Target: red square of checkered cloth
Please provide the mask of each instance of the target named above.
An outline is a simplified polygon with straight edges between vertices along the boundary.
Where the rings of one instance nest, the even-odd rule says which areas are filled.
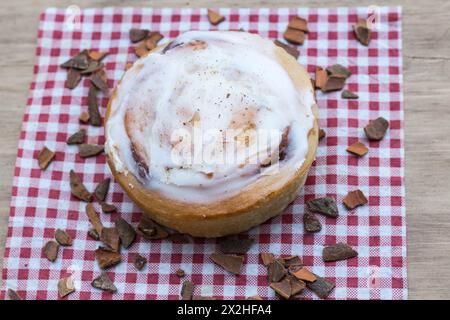
[[[3,287],[16,289],[25,299],[57,299],[57,281],[71,273],[80,287],[68,299],[178,299],[182,281],[174,273],[180,267],[196,285],[195,294],[225,299],[240,299],[257,294],[270,299],[275,298],[274,292],[268,287],[265,269],[258,258],[259,252],[271,252],[286,255],[299,255],[313,272],[337,284],[330,299],[401,299],[407,296],[404,188],[403,119],[401,35],[401,8],[380,7],[370,47],[363,46],[353,37],[352,26],[359,17],[368,17],[369,8],[299,9],[218,9],[227,20],[215,28],[208,22],[206,9],[157,9],[111,8],[82,10],[78,27],[70,28],[71,16],[63,10],[51,8],[42,13],[38,32],[37,59],[21,132],[13,184],[10,216],[4,262]],[[197,240],[192,244],[176,244],[166,240],[149,242],[139,239],[127,250],[123,250],[123,262],[108,272],[118,288],[117,294],[105,293],[91,287],[90,282],[101,273],[93,256],[98,243],[86,235],[90,225],[84,211],[85,204],[70,197],[69,170],[82,173],[87,189],[92,190],[105,176],[111,176],[103,155],[95,158],[81,159],[77,154],[77,147],[65,145],[67,137],[79,129],[78,115],[87,108],[88,79],[84,79],[74,90],[65,89],[66,70],[59,68],[60,64],[85,47],[110,52],[104,61],[111,88],[123,74],[126,63],[135,59],[128,33],[130,28],[146,28],[161,32],[166,42],[185,30],[242,29],[280,40],[288,22],[295,14],[307,19],[310,31],[301,47],[299,61],[313,75],[316,65],[326,66],[338,63],[349,67],[353,75],[347,81],[346,88],[359,94],[359,100],[342,100],[339,92],[318,95],[321,126],[328,136],[320,142],[315,163],[311,169],[306,185],[294,203],[281,215],[240,236],[257,240],[246,256],[241,276],[233,276],[210,262],[209,255],[217,249],[215,240]],[[315,234],[304,234],[302,219],[305,200],[322,196],[336,196],[341,214],[337,220],[321,217],[322,231]],[[112,183],[107,201],[116,204],[121,216],[136,227],[141,213],[116,183]],[[73,247],[63,247],[55,263],[51,263],[43,257],[41,249],[46,241],[52,239],[56,228],[66,229],[74,239]],[[345,242],[358,249],[358,258],[328,264],[322,261],[322,247],[340,241]],[[379,116],[389,119],[390,129],[381,142],[367,142],[362,128],[371,120]],[[368,197],[369,204],[349,212],[341,204],[346,192],[360,188]],[[39,170],[36,156],[44,144],[56,152],[56,160],[44,171]],[[369,154],[359,160],[346,152],[346,146],[360,139],[370,147]],[[89,126],[87,131],[89,143],[104,143],[103,129]],[[131,263],[135,252],[145,256],[149,262],[144,271],[137,271]],[[118,217],[117,213],[101,216],[107,227]],[[103,114],[109,97],[102,96],[100,109]],[[305,290],[305,298],[316,298],[312,292]]]

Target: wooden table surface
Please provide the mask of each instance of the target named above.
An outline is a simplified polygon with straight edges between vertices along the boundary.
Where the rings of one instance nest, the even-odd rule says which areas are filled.
[[[398,0],[394,3],[403,6],[404,107],[405,111],[406,198],[407,226],[409,299],[450,299],[450,138],[450,34],[450,2],[445,0]],[[378,5],[395,5],[392,1],[361,0],[341,1],[308,0],[298,1],[227,1],[219,0],[181,1],[177,0],[161,1],[86,1],[82,0],[34,1],[0,1],[0,80],[0,173],[0,254],[2,258],[5,243],[13,172],[17,149],[20,126],[32,76],[39,12],[51,6],[64,8],[73,3],[81,7],[126,6],[146,6],[238,7],[244,5],[248,7],[322,7]]]

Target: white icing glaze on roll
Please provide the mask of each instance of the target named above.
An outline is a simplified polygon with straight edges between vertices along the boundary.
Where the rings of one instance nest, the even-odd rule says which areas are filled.
[[[308,133],[313,126],[314,117],[311,108],[314,102],[312,88],[298,89],[279,61],[273,43],[256,35],[243,32],[214,32],[192,31],[183,34],[170,44],[167,51],[160,49],[139,60],[126,72],[117,89],[106,126],[106,149],[117,171],[127,174],[131,172],[146,188],[159,191],[167,197],[187,202],[199,202],[212,201],[235,195],[243,188],[260,178],[266,169],[268,156],[278,154],[284,132],[287,139],[287,147],[278,165],[292,167],[292,174],[301,167],[308,151]],[[192,150],[185,145],[202,147],[206,154],[223,155],[224,161],[213,161],[192,155],[193,161],[181,161],[185,158],[174,157],[174,150]],[[224,139],[218,139],[212,132],[224,135],[231,128],[238,131]],[[186,135],[181,143],[177,133],[190,133],[192,144],[187,144]],[[204,140],[195,140],[194,130],[206,135]],[[270,139],[257,139],[259,134]]]

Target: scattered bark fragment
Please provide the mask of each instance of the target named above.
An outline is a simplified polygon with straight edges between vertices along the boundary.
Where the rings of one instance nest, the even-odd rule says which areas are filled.
[[[147,263],[147,259],[144,257],[138,254],[134,255],[133,264],[138,271],[142,270]]]
[[[317,218],[314,213],[307,211],[306,211],[303,216],[304,230],[307,232],[313,233],[320,232],[322,227],[320,222]]]
[[[242,256],[227,254],[213,253],[210,257],[213,262],[220,266],[224,269],[229,272],[237,275],[240,274],[240,270],[242,266],[244,259]]]
[[[92,287],[105,291],[109,292],[114,293],[118,290],[117,289],[113,282],[106,272],[102,272],[101,275],[94,279],[91,283]]]
[[[323,248],[323,258],[324,262],[328,262],[344,260],[352,258],[357,256],[358,254],[353,248],[346,244],[342,243],[338,243],[338,244],[332,246],[328,246]]]
[[[306,287],[306,283],[303,281],[293,276],[290,275],[286,278],[290,281],[291,289],[290,297],[300,294]]]
[[[278,282],[272,282],[270,285],[271,288],[280,296],[285,299],[289,299],[291,295],[292,290],[291,289],[291,283],[290,279],[286,277],[282,280]]]
[[[115,227],[117,230],[121,243],[124,248],[128,248],[133,242],[135,238],[136,234],[136,233],[134,229],[128,222],[121,218],[119,218],[119,219],[115,221]]]
[[[75,291],[74,282],[71,276],[60,279],[58,282],[58,289],[59,297],[62,298],[66,296]]]
[[[136,56],[140,58],[147,55],[149,51],[149,49],[147,46],[147,45],[146,41],[143,41],[141,42],[134,47],[136,48],[134,48]]]
[[[102,91],[102,92],[106,94],[109,90],[107,82],[107,77],[106,73],[104,69],[100,69],[91,75],[91,83],[95,85],[95,87]]]
[[[214,25],[218,25],[219,24],[225,20],[225,17],[214,11],[210,9],[208,9],[208,19],[210,23]]]
[[[82,77],[80,72],[78,69],[70,68],[69,67],[67,74],[67,78],[65,84],[66,88],[70,89],[74,89],[79,83],[80,82]]]
[[[84,142],[86,131],[85,129],[80,129],[79,131],[73,134],[68,138],[66,142],[68,145],[81,144]]]
[[[252,295],[254,296],[250,296],[245,299],[248,300],[253,300],[260,301],[264,299],[259,295]]]
[[[278,282],[286,276],[287,272],[286,268],[285,268],[284,264],[277,259],[278,260],[275,260],[267,266],[268,274],[268,282],[270,283],[274,282]]]
[[[120,253],[111,251],[103,248],[99,248],[95,250],[95,257],[100,268],[102,269],[106,269],[113,266],[118,264],[121,260],[121,256]]]
[[[307,268],[304,267],[291,274],[295,277],[300,280],[308,282],[312,282],[316,281],[317,278],[316,275],[309,271]]]
[[[348,90],[343,90],[341,96],[344,99],[358,99],[359,97],[358,95]]]
[[[284,39],[293,44],[300,45],[302,45],[304,41],[305,37],[305,33],[303,31],[291,28],[288,27],[284,33],[283,35]]]
[[[332,75],[328,75],[328,77],[324,86],[321,87],[322,92],[326,93],[327,92],[342,90],[345,84],[346,78],[345,78],[338,76]]]
[[[111,179],[109,178],[105,178],[102,182],[98,184],[94,192],[97,200],[100,202],[101,202],[105,201],[107,194],[108,193]]]
[[[79,146],[79,153],[80,157],[84,158],[93,157],[98,155],[104,151],[104,147],[103,145],[85,144],[84,143]]]
[[[191,281],[187,280],[183,282],[181,292],[181,299],[184,300],[192,300],[194,289],[194,285]]]
[[[38,164],[41,170],[45,170],[55,157],[55,153],[49,149],[45,146],[41,150],[38,155]]]
[[[106,52],[102,52],[98,51],[90,50],[88,56],[93,60],[97,61],[101,61],[108,53]]]
[[[50,262],[54,262],[56,259],[58,255],[59,249],[59,244],[55,241],[51,240],[46,243],[43,248],[43,252],[46,257]]]
[[[101,235],[102,233],[103,226],[100,220],[98,213],[96,212],[92,203],[88,203],[86,206],[86,213],[90,222],[96,231],[98,235]]]
[[[323,299],[328,297],[331,292],[335,287],[335,284],[332,283],[323,278],[316,275],[316,281],[312,282],[307,282],[306,285],[310,290],[314,292],[317,296]]]
[[[82,75],[92,74],[92,73],[96,72],[104,67],[104,65],[103,64],[99,62],[94,60],[90,60],[89,65],[86,69],[83,70],[79,73]]]
[[[232,239],[228,238],[224,239],[223,238],[218,241],[220,251],[227,254],[231,253],[238,254],[243,254],[247,253],[250,248],[253,244],[254,243],[254,239]]]
[[[100,239],[105,245],[107,247],[105,248],[115,252],[119,252],[120,244],[120,239],[118,231],[116,228],[111,228],[103,227],[103,228],[100,234]]]
[[[113,204],[109,204],[105,202],[102,202],[101,204],[101,208],[103,213],[111,213],[116,211],[117,209]]]
[[[135,43],[140,41],[147,37],[150,31],[146,29],[142,29],[132,28],[129,32],[129,37],[131,41],[131,42]]]
[[[177,277],[181,278],[185,276],[185,271],[181,269],[178,269],[175,274],[176,274]]]
[[[270,264],[275,261],[274,256],[272,253],[260,253],[260,255],[262,262],[264,266],[268,266]]]
[[[57,229],[55,233],[55,238],[58,243],[63,246],[71,246],[73,243],[73,241],[70,235],[65,231],[61,229]]]
[[[157,46],[157,45],[152,39],[148,38],[144,40],[144,43],[147,50],[150,51],[156,48]]]
[[[142,214],[141,219],[138,226],[138,230],[139,230],[143,237],[150,240],[163,239],[168,237],[169,233],[144,214]]]
[[[346,151],[355,155],[361,157],[368,153],[368,149],[363,143],[358,141],[358,142],[355,143],[347,147]]]
[[[328,77],[327,71],[321,67],[317,66],[316,65],[315,76],[315,88],[317,89],[321,89],[325,87]]]
[[[371,140],[378,141],[383,139],[387,130],[389,127],[389,122],[385,119],[382,117],[380,117],[370,122],[369,124],[365,126],[364,131],[368,139]]]
[[[94,126],[101,126],[102,119],[100,113],[98,106],[97,95],[97,90],[95,86],[91,83],[88,93],[88,105],[89,119],[89,123]]]
[[[334,218],[338,217],[338,208],[334,198],[330,197],[322,197],[324,198],[319,198],[307,201],[306,204],[309,210],[316,213],[322,214],[329,217]]]
[[[352,73],[351,72],[349,69],[339,64],[334,64],[334,65],[327,67],[326,70],[328,74],[335,77],[342,78],[346,79],[350,77]]]
[[[156,31],[149,33],[148,39],[152,41],[156,44],[158,44],[159,41],[165,37],[160,33],[161,32]]]
[[[284,257],[279,259],[280,262],[287,268],[295,266],[303,266],[303,263],[299,256],[290,256],[288,257]]]
[[[359,206],[367,204],[368,200],[367,199],[361,190],[357,189],[359,190],[352,191],[347,194],[343,201],[343,202],[347,209],[351,210]]]
[[[308,29],[307,20],[306,20],[298,16],[291,19],[288,24],[288,28],[290,28],[302,31],[306,33],[308,33]]]
[[[99,233],[98,235],[97,231],[93,228],[88,231],[88,235],[93,239],[95,240],[99,240],[100,238]]]
[[[326,136],[326,132],[322,129],[320,127],[319,132],[318,138],[320,142],[323,138],[327,137]]]
[[[298,59],[300,52],[296,47],[289,45],[285,44],[278,40],[276,40],[275,39],[274,44],[284,49],[285,51],[296,59]]]
[[[371,31],[367,23],[366,19],[359,18],[357,24],[353,25],[353,30],[356,37],[359,42],[365,46],[368,46],[370,42],[371,38]]]
[[[178,233],[173,233],[168,236],[168,240],[174,243],[179,244],[185,244],[193,242],[190,236],[186,234]]]
[[[89,64],[88,50],[83,50],[76,55],[65,62],[60,66],[63,68],[74,68],[82,70],[87,68]]]
[[[9,300],[23,300],[22,298],[17,292],[10,288],[9,287],[7,292]]]
[[[90,117],[88,112],[82,112],[79,117],[79,121],[84,124],[86,124],[90,121],[89,120]]]

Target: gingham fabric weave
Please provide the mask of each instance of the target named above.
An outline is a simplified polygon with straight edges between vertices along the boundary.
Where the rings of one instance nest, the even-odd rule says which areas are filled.
[[[402,73],[401,38],[401,8],[379,7],[380,15],[369,47],[365,47],[355,40],[351,27],[359,17],[367,18],[369,8],[305,9],[218,9],[227,19],[216,28],[207,21],[206,9],[159,9],[111,8],[82,10],[79,27],[72,30],[67,25],[69,15],[62,9],[49,8],[41,15],[38,33],[37,58],[34,70],[35,75],[24,116],[14,176],[10,216],[4,262],[3,287],[16,289],[25,299],[57,299],[57,281],[68,274],[80,280],[80,288],[67,299],[178,299],[182,281],[174,273],[180,267],[196,285],[195,294],[225,299],[240,299],[257,294],[270,299],[275,298],[274,292],[268,287],[265,269],[257,256],[262,252],[300,256],[312,271],[336,283],[331,299],[404,299],[407,294],[404,189]],[[298,61],[313,75],[316,65],[324,67],[336,63],[348,66],[353,74],[347,81],[346,88],[359,94],[359,100],[342,100],[339,92],[324,94],[317,92],[321,126],[328,136],[319,143],[316,160],[310,172],[306,185],[294,203],[281,215],[240,236],[257,240],[246,256],[241,275],[235,277],[209,261],[209,254],[216,251],[216,241],[198,239],[192,244],[174,244],[167,240],[155,241],[138,240],[128,249],[122,251],[122,263],[108,271],[118,289],[114,295],[91,288],[90,281],[101,273],[93,256],[99,243],[86,236],[90,225],[85,212],[85,204],[71,197],[68,172],[72,169],[82,174],[86,186],[91,191],[104,177],[112,175],[105,163],[105,156],[83,159],[77,155],[77,146],[66,146],[66,138],[81,127],[86,127],[89,143],[104,143],[103,129],[79,124],[78,117],[87,107],[88,77],[73,90],[65,89],[66,70],[59,68],[60,64],[84,48],[110,52],[104,61],[111,89],[123,74],[126,63],[136,59],[128,36],[129,29],[134,27],[160,31],[167,41],[184,31],[195,29],[244,29],[272,39],[281,39],[288,21],[296,14],[308,20],[309,30]],[[321,233],[304,235],[302,219],[305,200],[323,196],[335,196],[339,205],[340,217],[336,220],[319,216],[323,226]],[[102,220],[107,227],[120,216],[136,226],[140,217],[140,211],[123,192],[117,183],[112,183],[107,200],[117,206],[119,212],[111,215],[101,214]],[[73,247],[63,247],[56,262],[52,263],[45,259],[42,253],[43,244],[54,237],[55,228],[65,229],[74,239]],[[322,261],[322,247],[340,242],[346,242],[358,251],[358,258],[328,264]],[[367,142],[362,127],[379,116],[389,119],[390,128],[383,141]],[[369,204],[348,212],[341,202],[347,192],[359,188],[368,196]],[[56,152],[56,160],[44,171],[40,170],[36,159],[39,150],[45,145]],[[347,153],[345,147],[359,139],[371,148],[366,157],[358,158]],[[150,261],[143,271],[137,271],[131,263],[135,252],[145,256]],[[105,113],[108,97],[100,95],[101,113]],[[304,291],[305,298],[316,298],[309,290]],[[5,289],[0,296],[5,299]]]

